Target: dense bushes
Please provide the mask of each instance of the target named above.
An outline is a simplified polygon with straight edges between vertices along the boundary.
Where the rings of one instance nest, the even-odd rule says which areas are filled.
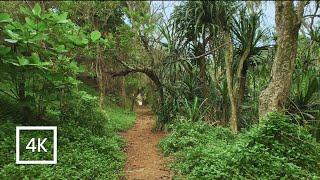
[[[135,117],[134,113],[114,107],[112,108],[107,108],[107,112],[114,112],[109,114],[97,108],[97,104],[94,97],[84,92],[79,92],[81,96],[75,94],[69,96],[77,96],[77,98],[70,102],[68,111],[58,112],[51,110],[48,113],[49,120],[45,123],[58,125],[58,165],[15,165],[15,128],[18,124],[10,122],[14,117],[9,118],[10,114],[6,116],[10,121],[5,122],[3,118],[0,127],[0,179],[15,179],[32,178],[36,177],[40,179],[117,179],[121,177],[122,173],[122,169],[125,162],[125,157],[122,151],[124,144],[123,139],[115,133],[118,131],[126,129],[132,124]],[[119,126],[114,125],[119,122]]]
[[[61,122],[62,121],[73,121],[78,126],[85,127],[91,130],[91,132],[98,135],[102,135],[105,134],[104,124],[108,121],[108,118],[107,118],[105,113],[99,109],[97,105],[98,99],[97,97],[93,96],[92,96],[85,91],[77,91],[74,93],[69,95],[67,103],[65,103],[60,115]]]
[[[44,9],[37,2],[32,9],[21,6],[19,16],[15,16],[5,13],[0,13],[0,32],[1,36],[0,49],[0,158],[0,179],[115,179],[120,178],[125,159],[122,149],[124,142],[116,133],[129,127],[135,118],[135,114],[114,108],[114,112],[108,116],[106,112],[97,106],[97,97],[93,96],[86,91],[79,90],[81,83],[78,79],[79,73],[85,71],[75,60],[85,49],[89,42],[93,43],[97,37],[90,36],[79,26],[68,19],[68,13],[55,8]],[[15,126],[42,125],[47,126],[52,125],[58,127],[58,165],[15,165]],[[29,132],[25,136],[21,136],[21,144],[26,144],[30,138],[40,136],[37,132]],[[24,160],[34,160],[34,154],[19,150]],[[52,153],[45,153],[43,157],[37,153],[38,160],[46,158],[53,159],[48,157]],[[48,141],[48,151],[50,152],[50,142]]]
[[[234,137],[224,129],[212,127],[203,123],[192,124],[188,122],[181,122],[174,126],[171,134],[159,144],[165,153],[175,153],[176,159],[173,165],[173,169],[180,174],[186,175],[191,179],[233,178],[237,179],[250,178],[248,179],[260,178],[277,179],[281,178],[290,179],[298,179],[305,178],[309,179],[316,178],[320,178],[320,151],[319,144],[315,143],[310,134],[303,128],[291,122],[290,118],[284,115],[277,113],[271,113],[264,119],[262,119],[260,123],[249,130]]]
[[[169,126],[169,130],[172,130],[170,136],[160,142],[160,146],[161,146],[165,154],[168,154],[194,148],[200,145],[205,145],[211,142],[218,140],[225,141],[229,141],[233,139],[233,135],[226,129],[221,127],[213,128],[209,125],[205,123],[201,122],[194,122],[182,120]]]

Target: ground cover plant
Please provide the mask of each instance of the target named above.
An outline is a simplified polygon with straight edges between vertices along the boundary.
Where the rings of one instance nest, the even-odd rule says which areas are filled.
[[[319,148],[320,132],[320,1],[280,1],[81,1],[0,1],[0,179],[131,179],[172,178],[172,172],[166,168],[164,157],[158,153],[157,147],[172,160],[170,167],[176,178],[197,179],[320,179],[320,152]],[[15,165],[15,126],[58,126],[58,165]],[[18,151],[23,159],[52,159],[53,139],[48,137],[46,145],[48,152],[33,152],[36,143],[41,145],[40,140],[52,135],[39,132],[22,132],[21,145],[29,147]]]
[[[277,179],[281,178],[290,179],[315,179],[319,178],[319,165],[320,160],[319,151],[320,146],[315,141],[306,129],[294,123],[290,117],[277,113],[270,113],[260,123],[241,133],[235,136],[227,129],[219,128],[200,122],[195,124],[187,121],[181,121],[173,125],[170,135],[161,142],[160,146],[164,153],[168,155],[174,155],[176,158],[171,167],[179,174],[186,176],[191,179],[227,179],[231,178],[240,179],[253,179],[258,178]]]
[[[19,179],[36,177],[39,179],[84,179],[88,178],[103,179],[118,179],[123,175],[122,170],[126,159],[123,150],[125,143],[123,139],[118,134],[118,132],[128,129],[133,123],[135,119],[135,113],[128,110],[123,110],[116,107],[108,107],[106,112],[100,112],[94,102],[85,102],[89,104],[85,107],[79,107],[87,109],[79,114],[70,116],[65,122],[60,122],[52,121],[50,125],[57,125],[59,137],[58,142],[58,165],[41,166],[37,165],[15,165],[15,127],[22,124],[9,122],[8,118],[16,118],[8,116],[1,117],[1,157],[1,168],[0,175],[1,179]],[[98,128],[96,125],[90,126],[89,124],[83,125],[80,124],[84,122],[92,122],[92,119],[98,119],[101,124]],[[92,108],[93,114],[88,114],[88,108]],[[28,135],[34,137],[35,133]],[[31,159],[36,158],[32,154]],[[1,111],[2,116],[5,113]],[[39,155],[41,159],[44,156]],[[108,166],[105,165],[107,162]]]

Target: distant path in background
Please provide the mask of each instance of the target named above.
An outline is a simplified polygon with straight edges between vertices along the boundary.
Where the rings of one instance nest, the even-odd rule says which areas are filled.
[[[133,128],[122,134],[127,142],[127,146],[125,150],[127,157],[127,162],[125,168],[125,179],[132,180],[151,180],[172,179],[171,173],[166,167],[166,163],[164,158],[158,150],[157,145],[160,139],[164,137],[166,133],[160,132],[152,132],[153,124],[154,126],[155,121],[150,110],[146,108],[136,109],[138,116]]]

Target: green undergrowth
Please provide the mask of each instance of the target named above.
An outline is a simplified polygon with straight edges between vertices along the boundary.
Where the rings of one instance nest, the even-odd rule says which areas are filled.
[[[109,106],[105,108],[106,113],[107,113],[110,120],[108,125],[107,128],[111,128],[112,130],[113,131],[122,132],[128,129],[132,126],[134,121],[136,117],[136,113],[128,109],[124,109],[116,106],[115,105],[113,106]]]
[[[133,123],[137,114],[128,110],[124,110],[114,105],[107,105],[106,109],[102,111],[96,106],[97,98],[88,94],[82,90],[69,96],[74,96],[68,105],[68,108],[63,112],[48,108],[45,122],[40,122],[24,123],[21,118],[18,111],[19,107],[13,102],[3,97],[0,98],[1,103],[0,114],[0,179],[120,179],[123,175],[123,169],[125,162],[125,156],[123,149],[125,143],[122,137],[117,132],[127,130]],[[15,128],[19,125],[56,125],[58,128],[58,165],[15,165]],[[24,156],[28,159],[36,158],[41,159],[44,157],[37,157],[29,153]],[[37,132],[30,132],[27,137],[37,136]],[[25,145],[29,140],[21,138],[21,144]]]
[[[258,124],[248,130],[237,135],[232,135],[229,130],[224,128],[211,126],[202,122],[198,122],[194,123],[186,121],[179,121],[171,126],[171,134],[160,142],[160,146],[165,154],[175,156],[174,161],[171,165],[172,169],[180,176],[185,176],[189,179],[320,179],[320,150],[319,146],[307,131],[294,123],[289,117],[278,113],[271,113]]]

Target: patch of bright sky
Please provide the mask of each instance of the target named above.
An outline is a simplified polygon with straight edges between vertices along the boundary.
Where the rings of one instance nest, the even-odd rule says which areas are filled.
[[[275,2],[273,1],[262,1],[258,7],[262,12],[263,15],[261,19],[261,27],[269,37],[272,37],[272,35],[275,31]],[[174,10],[174,7],[182,3],[182,1],[153,1],[151,0],[151,11],[153,11],[164,12],[165,16],[165,20],[166,20],[171,17],[170,16]],[[305,13],[303,14],[314,14],[315,12],[316,3],[315,1],[311,1],[307,6],[305,9]],[[320,25],[320,18],[315,18],[314,21],[313,26],[316,25]],[[300,32],[309,31],[303,25]],[[308,23],[310,23],[310,18],[304,20]],[[295,5],[297,5],[298,1],[294,1]],[[274,42],[274,39],[270,41]]]
[[[275,27],[275,18],[274,20],[275,15],[275,11],[274,2],[270,1],[264,1],[261,5],[261,9],[264,16],[263,15],[262,22],[262,26],[271,30],[271,29]],[[174,5],[175,6],[179,5],[182,1],[151,1],[151,5],[152,11],[158,11],[162,8],[163,8],[165,13],[168,17],[169,18],[174,9]]]
[[[275,9],[274,2],[270,1],[267,1],[262,4],[262,11],[263,15],[262,22],[261,22],[263,26],[267,27],[268,28],[274,28],[275,26]]]

